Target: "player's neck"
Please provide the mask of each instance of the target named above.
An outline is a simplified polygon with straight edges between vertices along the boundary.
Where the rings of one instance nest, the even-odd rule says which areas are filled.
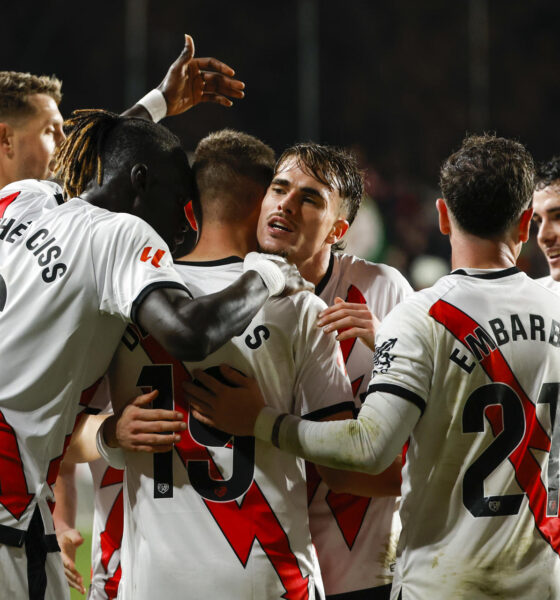
[[[322,250],[306,260],[296,263],[302,277],[314,284],[317,285],[326,274],[328,270],[331,254],[331,246],[325,246]]]
[[[451,262],[453,270],[460,268],[499,269],[504,269],[515,266],[517,257],[516,249],[514,244],[503,241],[498,241],[476,238],[473,236],[464,235],[458,236],[451,241],[452,251]]]
[[[195,247],[192,252],[182,258],[189,261],[204,262],[214,260],[218,260],[232,256],[238,256],[243,258],[247,253],[256,250],[256,235],[254,231],[250,232],[241,226],[233,226],[230,224],[225,225],[219,224],[208,224],[203,225],[200,237]]]

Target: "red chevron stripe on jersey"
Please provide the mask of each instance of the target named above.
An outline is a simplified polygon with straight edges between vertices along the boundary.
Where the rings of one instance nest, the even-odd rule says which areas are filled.
[[[21,192],[19,191],[0,199],[0,218],[2,218],[7,207],[19,196]]]
[[[201,498],[243,566],[247,563],[255,539],[259,541],[262,548],[274,567],[286,591],[283,597],[289,600],[308,600],[308,578],[303,576],[297,559],[290,547],[288,538],[267,500],[254,480],[238,506],[236,500],[221,502],[214,502]],[[215,480],[223,479],[207,448],[194,440],[188,427],[181,435],[181,441],[175,444],[175,448],[185,465],[191,460],[207,462],[210,476]],[[143,347],[153,364],[171,364],[173,368],[173,384],[175,390],[181,390],[181,382],[192,380],[183,363],[173,358],[150,336],[143,337],[138,335]],[[181,412],[187,424],[190,417],[188,409],[180,397],[174,397],[174,410]]]
[[[350,303],[367,304],[366,300],[358,288],[353,285],[349,286],[346,298],[346,302]],[[348,359],[357,340],[356,337],[340,341],[340,345],[344,359],[345,364],[348,364]],[[339,334],[348,329],[348,328],[338,329]]]
[[[493,382],[506,384],[514,390],[521,401],[525,417],[525,430],[521,442],[508,457],[515,470],[517,481],[528,497],[529,505],[534,517],[536,526],[544,538],[556,552],[560,554],[560,526],[558,517],[547,517],[547,491],[541,479],[541,469],[531,452],[530,448],[549,452],[551,443],[549,436],[538,421],[534,405],[521,386],[498,347],[487,348],[480,360],[481,366]],[[438,300],[430,309],[429,314],[442,325],[468,349],[470,348],[466,341],[466,336],[474,336],[478,338],[476,330],[484,329],[468,315],[456,307],[442,300]],[[485,413],[495,432],[501,431],[503,425],[496,412]]]
[[[368,509],[371,499],[344,493],[335,493],[329,490],[326,496],[326,501],[331,510],[348,548],[352,549]],[[350,303],[367,304],[366,299],[356,286],[350,284],[345,301]],[[351,338],[340,342],[343,357],[346,365],[356,342],[358,338]],[[362,375],[351,382],[354,397],[356,396],[365,375]],[[339,334],[346,329],[340,329]]]
[[[103,476],[100,486],[101,488],[109,486],[120,483],[123,483],[124,471],[119,469],[116,469],[110,466],[108,466]]]
[[[28,493],[26,480],[21,457],[15,433],[13,429],[6,421],[0,410],[0,502],[15,518],[19,520],[34,497],[34,495]]]
[[[109,574],[109,562],[116,551],[120,550],[122,541],[123,529],[123,491],[122,486],[109,513],[105,526],[105,530],[100,534],[101,563],[107,574]],[[121,566],[119,562],[112,576],[108,577],[105,584],[104,589],[109,600],[114,600],[117,596],[118,588],[121,576]],[[122,479],[123,471],[111,469],[121,474],[121,483]]]

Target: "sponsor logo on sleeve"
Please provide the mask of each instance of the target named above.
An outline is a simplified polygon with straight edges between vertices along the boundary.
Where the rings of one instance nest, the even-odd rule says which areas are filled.
[[[150,261],[153,266],[157,268],[161,267],[160,262],[166,251],[159,249],[152,253],[152,247],[145,247],[142,251],[140,258],[141,262],[146,262]]]

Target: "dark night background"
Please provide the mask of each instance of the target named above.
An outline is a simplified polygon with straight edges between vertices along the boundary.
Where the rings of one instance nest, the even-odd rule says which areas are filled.
[[[283,2],[175,0],[99,0],[95,2],[55,0],[47,2],[3,2],[2,55],[0,69],[55,74],[64,81],[61,111],[66,116],[75,108],[102,107],[119,112],[158,83],[183,45],[183,32],[191,33],[196,43],[196,56],[215,56],[232,66],[247,86],[246,97],[232,108],[204,105],[183,116],[163,122],[182,137],[186,150],[192,150],[200,138],[216,128],[233,127],[256,135],[278,150],[309,136],[309,129],[300,124],[300,94],[311,99],[319,90],[313,137],[318,142],[347,146],[357,151],[366,170],[371,212],[383,215],[374,234],[380,238],[376,247],[362,251],[370,258],[394,263],[408,275],[416,255],[448,256],[448,244],[434,231],[438,168],[442,160],[459,145],[466,132],[492,131],[522,141],[540,161],[560,151],[560,86],[558,74],[560,62],[560,2],[549,0],[514,2],[503,0],[397,0],[391,3],[372,0],[287,0]],[[301,6],[308,4],[316,9],[317,25],[312,37],[318,44],[318,85],[311,78],[302,84],[300,72],[302,36],[298,27]],[[146,26],[137,30],[145,33],[146,59],[127,56],[127,24],[142,16],[146,4]],[[524,251],[522,266],[538,276],[546,272],[533,245]]]

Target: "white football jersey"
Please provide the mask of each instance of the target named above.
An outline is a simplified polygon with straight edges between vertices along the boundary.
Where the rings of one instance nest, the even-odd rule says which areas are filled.
[[[91,582],[87,600],[114,600],[117,596],[121,573],[121,548],[123,528],[123,483],[124,471],[109,466],[104,459],[100,458],[88,464],[92,475],[94,495],[94,505],[91,556]],[[112,412],[108,377],[105,377],[94,397],[90,406],[99,412],[106,414]]]
[[[119,600],[147,600],[159,596],[197,600],[215,596],[248,600],[298,599],[317,598],[315,588],[322,589],[308,525],[305,468],[302,460],[249,437],[235,437],[204,426],[190,417],[182,400],[181,382],[189,379],[193,369],[200,368],[215,374],[220,363],[226,363],[257,380],[269,403],[283,411],[311,418],[341,411],[340,405],[351,402],[351,389],[334,335],[326,336],[315,324],[318,313],[326,307],[314,294],[302,293],[286,298],[269,300],[244,332],[202,362],[185,364],[170,359],[152,339],[128,330],[110,368],[112,393],[127,398],[139,393],[137,387],[160,389],[158,405],[184,412],[188,427],[171,453],[163,454],[126,453],[125,478],[125,523],[122,556],[123,573],[119,593]],[[242,260],[234,258],[208,263],[175,263],[193,296],[220,291],[242,275]]]
[[[0,262],[12,246],[21,241],[23,233],[31,221],[39,217],[43,212],[51,209],[63,203],[63,196],[62,189],[56,183],[42,180],[29,179],[11,183],[0,190],[0,243],[0,258]]]
[[[418,292],[396,307],[384,321],[376,338],[375,368],[370,390],[398,395],[416,405],[422,413],[411,434],[404,464],[401,509],[402,529],[392,593],[392,600],[507,599],[528,600],[560,598],[560,521],[558,517],[559,472],[560,314],[557,296],[514,267],[506,270],[459,270],[439,280],[432,288]]]
[[[559,282],[555,280],[550,276],[546,276],[535,280],[539,283],[547,288],[557,292],[560,292],[560,282]]]
[[[310,500],[309,508],[312,537],[317,551],[326,593],[330,595],[370,589],[391,583],[396,559],[396,548],[400,530],[397,498],[369,498],[331,492],[320,479],[314,465],[307,463]],[[405,279],[395,268],[374,263],[349,255],[333,253],[327,273],[315,291],[330,307],[337,296],[351,303],[364,303],[381,321],[392,308],[413,290]],[[373,352],[357,339],[342,340],[341,348],[351,382],[357,410],[365,398],[373,366]]]
[[[47,211],[29,223],[26,211],[9,226],[12,233],[0,240],[12,249],[4,252],[0,268],[0,354],[2,358],[0,370],[0,434],[3,453],[0,457],[0,544],[21,545],[36,503],[40,507],[47,535],[54,532],[48,504],[53,498],[52,489],[64,451],[78,417],[88,405],[99,380],[105,371],[127,324],[133,320],[135,308],[143,292],[156,286],[184,287],[174,269],[168,248],[152,228],[138,218],[125,214],[116,214],[94,207],[80,199],[74,199],[67,203]]]

